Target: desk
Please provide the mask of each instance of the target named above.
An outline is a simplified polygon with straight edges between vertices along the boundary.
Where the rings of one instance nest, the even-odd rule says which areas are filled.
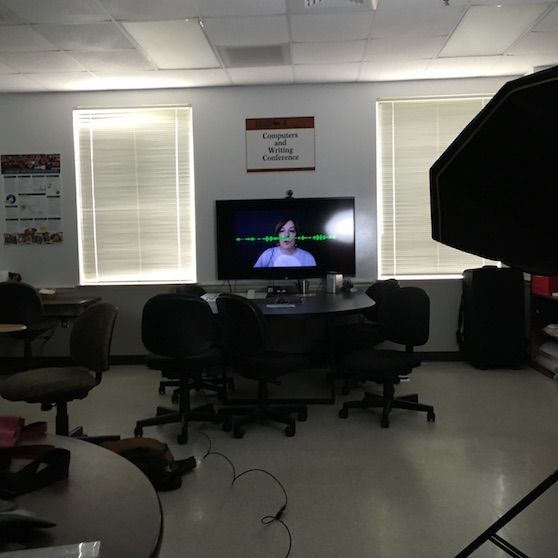
[[[71,450],[69,477],[38,490],[21,496],[15,500],[18,505],[43,518],[57,522],[55,527],[36,529],[29,533],[30,539],[24,542],[34,548],[47,546],[64,545],[97,540],[101,541],[101,558],[155,558],[158,554],[162,536],[163,520],[157,493],[147,478],[136,466],[117,454],[92,443],[72,438],[49,434],[32,439],[28,443],[44,443]]]
[[[95,297],[67,295],[57,295],[55,298],[43,300],[43,317],[58,318],[63,322],[77,317],[88,307],[96,303],[101,301],[101,297],[97,296]]]

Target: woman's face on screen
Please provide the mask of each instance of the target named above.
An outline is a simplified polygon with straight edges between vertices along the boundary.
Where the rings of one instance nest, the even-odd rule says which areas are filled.
[[[293,251],[295,247],[296,237],[297,232],[295,226],[294,222],[292,220],[288,220],[279,230],[279,243],[281,250],[286,251]]]

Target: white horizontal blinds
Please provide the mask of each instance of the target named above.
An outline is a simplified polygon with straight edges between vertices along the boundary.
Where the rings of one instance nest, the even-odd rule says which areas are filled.
[[[487,262],[481,258],[446,246],[433,240],[431,230],[429,170],[441,154],[488,101],[489,97],[446,98],[391,100],[378,101],[378,142],[379,150],[378,205],[380,209],[379,222],[379,276],[447,275],[461,274],[464,269],[481,266]]]
[[[196,280],[192,126],[190,107],[155,107],[154,108],[75,110],[74,117],[77,161],[78,203],[80,246],[80,284],[108,284],[149,283]]]

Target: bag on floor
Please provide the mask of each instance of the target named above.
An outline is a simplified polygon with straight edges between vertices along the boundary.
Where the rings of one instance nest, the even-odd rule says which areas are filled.
[[[137,466],[148,478],[157,491],[167,491],[174,490],[180,487],[182,483],[181,476],[196,467],[196,462],[193,456],[182,460],[175,460],[168,446],[161,441],[151,438],[139,437],[135,438],[128,438],[115,441],[102,441],[101,446],[117,453]]]

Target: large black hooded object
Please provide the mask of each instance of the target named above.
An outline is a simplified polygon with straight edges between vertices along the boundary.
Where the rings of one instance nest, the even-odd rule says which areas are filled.
[[[529,273],[544,275],[558,275],[558,66],[506,83],[430,168],[432,238],[444,244],[492,260],[498,260]]]

